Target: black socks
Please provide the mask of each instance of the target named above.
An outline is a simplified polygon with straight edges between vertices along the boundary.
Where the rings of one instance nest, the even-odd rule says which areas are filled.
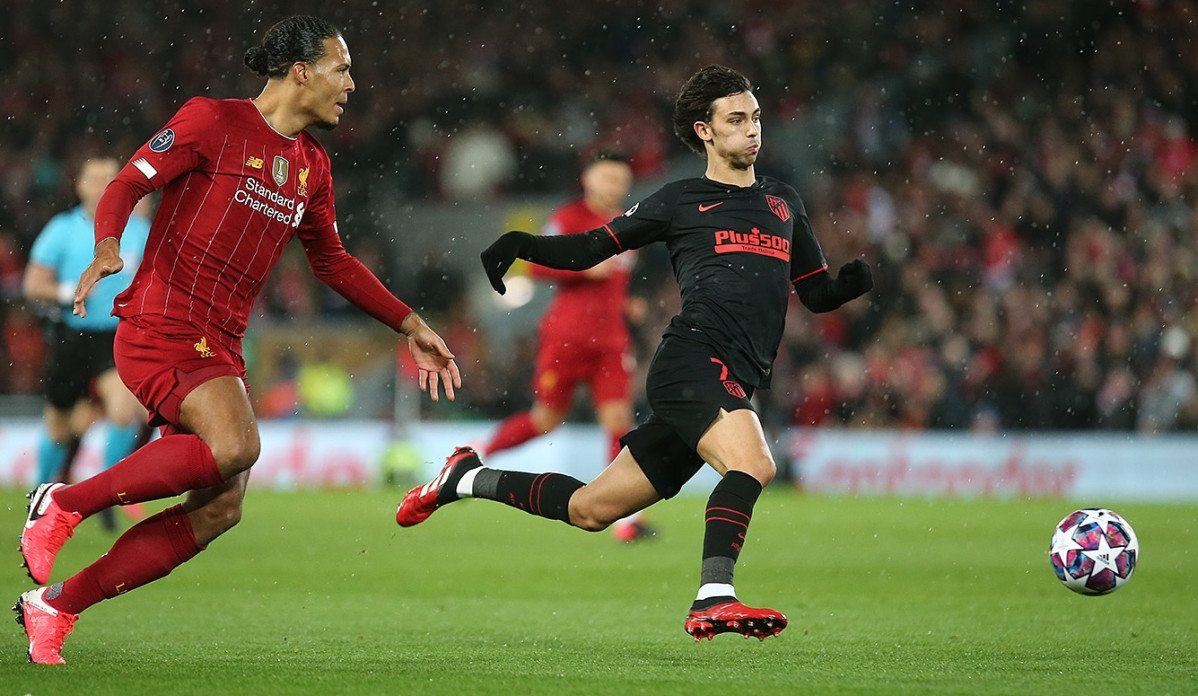
[[[762,489],[761,485],[755,478],[741,471],[729,471],[715,487],[710,495],[705,515],[705,529],[700,591],[692,609],[700,609],[735,599],[733,587],[733,571],[744,541],[755,503]]]
[[[568,504],[573,493],[586,484],[567,475],[552,473],[537,474],[484,468],[479,471],[473,482],[473,496],[498,501],[535,515],[570,523]]]

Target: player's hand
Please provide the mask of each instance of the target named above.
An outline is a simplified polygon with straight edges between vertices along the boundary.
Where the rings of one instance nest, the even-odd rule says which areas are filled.
[[[529,233],[517,231],[509,231],[503,235],[480,254],[484,269],[493,288],[500,294],[505,294],[506,287],[502,280],[508,269],[526,248],[532,237]]]
[[[101,241],[95,248],[93,260],[80,276],[73,303],[73,313],[81,318],[86,316],[85,300],[94,286],[100,279],[120,272],[125,265],[120,255],[119,240],[110,237]]]
[[[420,389],[429,393],[433,401],[438,401],[442,384],[449,400],[455,400],[455,388],[461,388],[461,377],[453,355],[439,335],[424,323],[420,317],[413,313],[404,322],[403,328],[408,337],[409,349],[417,366]]]
[[[874,285],[870,266],[863,259],[857,258],[843,265],[839,270],[836,282],[843,300],[846,302],[862,295],[872,289]]]

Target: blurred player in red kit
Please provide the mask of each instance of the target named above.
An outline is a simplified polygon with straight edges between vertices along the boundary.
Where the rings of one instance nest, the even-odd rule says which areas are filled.
[[[531,269],[532,277],[556,283],[556,292],[540,323],[539,347],[533,381],[534,401],[533,409],[506,417],[479,454],[494,454],[553,431],[562,424],[570,411],[577,388],[586,383],[598,422],[609,438],[611,459],[622,449],[618,439],[632,427],[630,395],[630,339],[624,316],[628,295],[631,255],[614,257],[584,271],[561,270],[535,265]],[[541,233],[550,236],[576,234],[599,227],[623,212],[623,203],[631,187],[633,175],[627,158],[616,151],[600,151],[584,166],[580,179],[583,195],[553,211]],[[612,525],[615,538],[628,542],[652,534],[639,512]]]
[[[73,485],[45,484],[33,492],[20,548],[31,578],[40,585],[48,582],[56,555],[80,521],[106,508],[187,494],[183,502],[133,526],[98,560],[67,580],[23,593],[14,608],[28,636],[31,662],[62,664],[61,649],[80,612],[94,604],[166,576],[239,522],[250,469],[260,452],[258,427],[246,392],[242,340],[253,301],[290,239],[299,237],[315,276],[369,315],[405,335],[422,385],[436,401],[441,385],[451,400],[461,378],[453,356],[440,337],[344,248],[337,230],[330,159],[306,128],[335,128],[354,88],[349,51],[339,30],[319,18],[295,15],[268,28],[260,44],[245,53],[245,64],[268,81],[256,99],[193,99],[185,103],[161,131],[141,147],[106,190],[95,213],[95,258],[79,279],[73,311],[85,315],[84,302],[97,280],[122,270],[118,241],[138,199],[160,188],[163,192],[141,263],[129,288],[117,297],[113,311],[120,319],[113,348],[119,376],[149,412],[151,425],[162,426],[162,435],[105,471]]]

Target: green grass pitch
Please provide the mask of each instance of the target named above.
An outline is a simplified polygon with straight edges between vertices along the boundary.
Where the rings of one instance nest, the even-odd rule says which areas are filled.
[[[243,524],[168,578],[88,610],[66,644],[64,668],[26,664],[25,637],[9,615],[0,646],[0,692],[15,694],[704,694],[1183,694],[1198,691],[1198,506],[1112,504],[1135,526],[1143,558],[1131,583],[1110,597],[1075,596],[1056,581],[1046,555],[1053,524],[1084,501],[950,501],[811,498],[777,485],[760,500],[735,579],[742,601],[779,608],[790,617],[790,628],[765,643],[728,635],[697,644],[682,631],[683,618],[697,584],[703,498],[679,498],[650,509],[662,536],[644,544],[620,545],[608,534],[589,534],[484,501],[456,503],[414,529],[399,529],[392,518],[401,491],[280,493],[250,489]],[[25,503],[23,491],[0,490],[0,525],[11,533],[8,561],[0,565],[0,589],[6,606],[30,585],[15,551]],[[55,581],[104,552],[113,539],[88,520],[58,558]]]

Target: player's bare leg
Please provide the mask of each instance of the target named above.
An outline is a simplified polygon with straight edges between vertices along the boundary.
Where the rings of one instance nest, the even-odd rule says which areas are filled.
[[[746,606],[737,599],[733,583],[734,567],[745,539],[754,504],[763,486],[772,480],[776,469],[756,413],[747,408],[729,413],[723,410],[698,443],[698,454],[723,476],[710,496],[705,516],[705,530],[700,588],[684,626],[685,630],[697,640],[728,632],[761,639],[780,633],[787,626],[787,618],[776,610]]]
[[[198,545],[205,547],[219,536],[233,528],[241,520],[244,498],[250,474],[248,469],[220,485],[200,490],[189,492],[182,507],[189,519]]]
[[[180,421],[184,431],[195,434],[208,445],[222,477],[226,481],[248,469],[256,462],[260,453],[260,439],[255,417],[244,384],[240,378],[232,376],[220,376],[203,383],[185,397],[180,407]]]
[[[623,448],[613,461],[592,481],[578,489],[570,498],[568,508],[569,524],[590,531],[602,531],[621,519],[643,510],[662,499],[654,488],[633,456],[627,448]]]
[[[611,399],[595,405],[596,417],[598,423],[606,435],[610,444],[611,458],[614,462],[623,448],[618,440],[633,427],[630,404],[624,399]],[[627,543],[654,537],[657,532],[647,523],[647,517],[643,510],[638,510],[614,522],[611,526],[613,536],[619,541]]]

